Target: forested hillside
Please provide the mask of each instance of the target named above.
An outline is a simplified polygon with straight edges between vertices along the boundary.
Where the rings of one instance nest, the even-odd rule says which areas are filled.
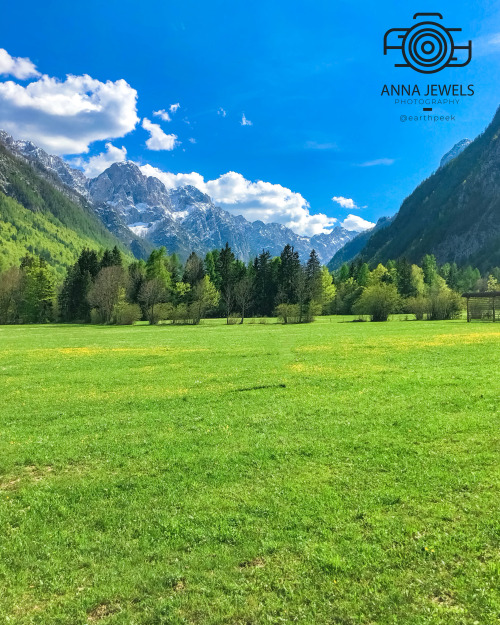
[[[363,259],[372,264],[386,261],[391,258],[405,257],[411,262],[417,262],[426,254],[433,253],[440,263],[455,262],[462,266],[470,264],[484,270],[500,264],[500,111],[497,112],[490,126],[460,154],[426,180],[405,200],[390,226],[373,233],[360,255]]]
[[[28,252],[38,255],[62,273],[66,267],[74,263],[80,252],[85,246],[95,249],[120,245],[117,238],[109,232],[84,198],[61,185],[54,176],[40,168],[36,170],[29,163],[15,156],[0,143],[0,267],[4,268],[18,264],[21,258]]]

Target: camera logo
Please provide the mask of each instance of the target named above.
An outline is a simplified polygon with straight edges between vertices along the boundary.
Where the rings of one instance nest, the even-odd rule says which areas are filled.
[[[395,64],[395,67],[410,67],[416,71],[426,74],[436,73],[447,67],[464,67],[470,63],[472,56],[472,42],[468,41],[468,45],[455,45],[452,33],[461,32],[462,28],[445,28],[441,23],[429,20],[430,17],[437,17],[442,20],[443,16],[439,13],[416,13],[412,19],[427,18],[423,21],[420,21],[409,28],[391,28],[384,34],[384,56],[388,50],[401,50],[405,63]]]

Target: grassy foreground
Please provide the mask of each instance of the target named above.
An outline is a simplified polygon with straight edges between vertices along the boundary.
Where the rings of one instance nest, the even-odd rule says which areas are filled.
[[[340,323],[333,317],[305,326],[258,325],[228,326],[213,321],[197,327],[147,327],[38,326],[0,327],[0,622],[20,624],[280,624],[498,624],[500,612],[499,503],[500,325],[462,322]]]

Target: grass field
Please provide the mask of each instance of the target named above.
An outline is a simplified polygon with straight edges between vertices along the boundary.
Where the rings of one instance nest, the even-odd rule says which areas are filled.
[[[0,623],[63,625],[87,624],[282,624],[494,624],[500,619],[499,497],[500,325],[458,322],[340,323],[334,318],[321,318],[315,324],[298,326],[264,325],[225,326],[216,320],[197,327],[4,326],[0,328]]]

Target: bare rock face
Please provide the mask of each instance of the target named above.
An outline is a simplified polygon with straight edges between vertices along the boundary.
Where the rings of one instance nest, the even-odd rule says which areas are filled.
[[[89,181],[89,189],[92,200],[98,204],[105,202],[111,203],[119,210],[125,214],[134,207],[138,211],[156,209],[158,213],[171,210],[171,204],[168,192],[163,184],[156,178],[144,176],[137,165],[129,161],[115,163],[96,178]]]

